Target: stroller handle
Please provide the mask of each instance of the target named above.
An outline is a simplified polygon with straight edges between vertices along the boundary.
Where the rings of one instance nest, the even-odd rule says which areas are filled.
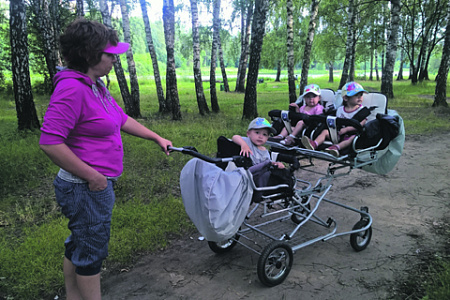
[[[213,164],[226,163],[232,161],[239,167],[247,167],[247,168],[251,166],[251,162],[248,158],[241,156],[235,156],[223,158],[215,158],[204,155],[198,152],[195,148],[195,147],[190,146],[178,147],[173,147],[169,146],[166,148],[170,151],[173,151],[180,152],[184,154],[187,154]]]

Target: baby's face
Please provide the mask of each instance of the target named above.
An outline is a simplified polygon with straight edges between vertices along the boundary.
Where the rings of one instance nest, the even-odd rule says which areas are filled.
[[[257,145],[255,146],[260,146],[264,145],[267,141],[269,137],[270,133],[269,134],[269,129],[265,128],[261,128],[263,129],[251,129],[247,131],[247,136],[249,137],[253,144]]]

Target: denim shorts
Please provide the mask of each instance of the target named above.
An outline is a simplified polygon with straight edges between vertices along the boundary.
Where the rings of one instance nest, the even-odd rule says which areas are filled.
[[[94,192],[89,190],[88,183],[75,183],[66,181],[57,176],[54,182],[57,203],[61,206],[62,212],[69,220],[68,227],[72,234],[65,240],[65,255],[73,264],[76,268],[76,274],[88,276],[97,274],[100,272],[103,260],[108,256],[108,246],[110,235],[110,226],[113,207],[115,200],[115,196],[113,188],[115,182],[109,179],[107,188],[102,191],[98,191]]]

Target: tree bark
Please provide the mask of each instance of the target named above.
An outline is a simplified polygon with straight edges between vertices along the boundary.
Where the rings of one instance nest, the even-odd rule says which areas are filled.
[[[220,34],[219,33],[218,44],[218,48],[219,58],[222,76],[223,80],[224,90],[225,92],[229,92],[230,91],[226,72],[226,67],[224,62],[222,45],[221,40]]]
[[[241,5],[245,5],[245,9],[242,9],[241,31],[241,54],[239,62],[238,73],[235,92],[245,93],[245,84],[247,64],[249,53],[249,43],[251,32],[251,26],[252,22],[251,21],[253,17],[253,1],[249,0],[248,3]]]
[[[348,13],[348,22],[346,46],[346,54],[343,67],[342,74],[340,82],[338,89],[341,89],[347,82],[349,75],[349,70],[352,59],[352,53],[353,37],[354,31],[353,29],[355,21],[355,11],[354,2],[353,0],[349,0]]]
[[[82,17],[86,14],[84,14],[84,9],[83,0],[76,0],[76,13],[77,17]]]
[[[211,108],[213,112],[218,113],[220,110],[217,97],[215,71],[217,63],[217,56],[218,42],[220,31],[220,0],[214,0],[213,13],[213,37],[211,54],[210,75],[210,90],[211,104]]]
[[[161,77],[158,64],[157,56],[153,41],[151,29],[148,16],[146,0],[140,0],[140,4],[145,28],[147,45],[152,61],[153,70],[159,106],[159,113],[168,112],[168,108],[166,107],[166,103],[164,97],[164,93],[161,80]]]
[[[200,41],[198,27],[198,13],[197,0],[190,0],[191,8],[192,26],[193,48],[193,68],[194,78],[196,93],[197,102],[200,115],[205,115],[205,113],[209,113],[209,109],[205,97],[203,87],[201,71],[200,54]]]
[[[173,0],[163,0],[163,19],[164,31],[166,46],[167,58],[166,81],[166,85],[167,101],[171,107],[172,115],[172,120],[181,120],[182,118],[180,110],[180,105],[177,87],[176,69],[175,62],[174,48],[175,34],[175,25],[174,4]]]
[[[447,24],[445,34],[445,39],[444,43],[443,52],[437,77],[436,79],[435,98],[432,106],[435,107],[441,106],[444,107],[448,107],[448,104],[446,100],[446,95],[447,79],[449,70],[450,58],[450,2],[448,2],[447,7]]]
[[[132,47],[130,46],[126,53],[128,68],[130,79],[131,100],[129,103],[125,103],[126,113],[130,116],[134,118],[141,118],[140,107],[140,100],[139,87],[135,63],[134,61]],[[120,0],[120,4],[122,17],[122,24],[124,36],[124,41],[132,45],[131,37],[130,24],[128,11],[127,4],[127,0]]]
[[[25,0],[16,0],[14,1],[10,1],[10,39],[11,51],[13,86],[18,122],[18,129],[22,131],[29,129],[31,130],[40,128],[40,124],[37,115],[33,99],[29,68],[28,45]]]
[[[396,80],[399,81],[404,79],[403,76],[403,70],[404,56],[404,52],[405,51],[401,50],[400,59],[400,65],[398,73],[397,78]]]
[[[124,103],[131,103],[131,98],[128,86],[123,69],[121,63],[120,56],[116,56],[118,60],[114,64],[114,68],[116,76],[121,93],[122,99]],[[100,10],[102,15],[103,23],[106,27],[112,28],[111,18],[111,14],[108,7],[106,0],[99,0]],[[111,2],[113,7],[115,2]],[[112,12],[113,8],[112,6],[111,10]]]
[[[42,46],[42,52],[46,62],[47,70],[49,76],[48,85],[48,91],[53,91],[53,84],[52,86],[53,78],[57,71],[57,67],[60,62],[58,47],[58,41],[55,40],[54,28],[53,27],[52,17],[58,17],[56,16],[51,16],[49,10],[49,4],[47,0],[39,1],[35,0],[30,2],[31,3],[35,17],[34,19],[39,30],[39,34]]]
[[[293,42],[294,44],[293,21],[293,0],[287,0],[286,2],[287,20],[286,25],[287,23],[287,37],[286,41],[287,53],[287,59],[288,79],[289,99],[289,103],[293,103],[297,100],[296,89],[296,85],[294,71],[294,47]]]
[[[401,6],[400,0],[391,0],[391,16],[390,27],[387,47],[386,52],[386,59],[383,71],[382,70],[381,89],[381,93],[385,95],[389,99],[394,98],[393,87],[393,75],[394,69],[397,50],[397,44],[398,34],[400,23],[400,12]]]
[[[308,75],[310,66],[311,56],[311,51],[314,38],[315,31],[316,25],[316,17],[317,17],[320,0],[312,0],[310,15],[310,19],[307,37],[303,56],[302,69],[300,85],[300,92],[304,89],[308,83]]]
[[[255,13],[252,24],[252,41],[250,47],[250,59],[246,90],[244,100],[243,119],[251,119],[258,116],[257,107],[257,83],[260,59],[261,52],[265,30],[266,17],[270,0],[255,0]]]
[[[281,72],[281,60],[278,60],[277,65],[277,72],[275,81],[278,82],[280,82]]]
[[[334,70],[333,66],[333,62],[330,62],[328,63],[329,67],[329,78],[328,82],[331,83],[335,82],[334,81],[334,76],[333,72]]]

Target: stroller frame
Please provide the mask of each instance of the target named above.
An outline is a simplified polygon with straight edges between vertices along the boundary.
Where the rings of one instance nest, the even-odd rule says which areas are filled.
[[[361,151],[369,153],[370,161],[362,161],[356,158],[350,159],[346,156],[337,158],[327,153],[295,147],[286,147],[277,143],[267,142],[274,150],[285,151],[295,155],[298,159],[307,163],[299,166],[301,170],[310,172],[319,176],[315,183],[297,178],[292,193],[283,193],[289,185],[285,184],[265,187],[257,187],[251,179],[250,183],[254,191],[266,191],[260,202],[252,204],[248,213],[240,228],[234,236],[222,242],[216,242],[208,241],[209,248],[216,253],[221,254],[230,251],[235,245],[239,244],[259,255],[257,270],[258,277],[262,284],[269,287],[275,286],[282,283],[287,277],[292,267],[294,252],[319,241],[326,241],[339,236],[350,235],[350,244],[355,251],[362,251],[369,245],[372,234],[372,219],[367,206],[357,209],[330,199],[326,198],[335,178],[349,174],[351,170],[369,164],[377,159],[374,147]],[[360,218],[350,230],[338,232],[337,222],[331,216],[326,219],[318,215],[322,202],[359,214]],[[169,150],[181,152],[201,159],[214,164],[218,164],[233,161],[238,166],[243,166],[243,156],[236,156],[225,158],[212,158],[199,153],[193,147],[176,148],[171,146]],[[297,234],[303,226],[308,226],[309,222],[316,224],[329,231],[298,242]],[[321,172],[314,169],[313,158],[330,162],[325,172]],[[287,225],[291,228],[278,233],[270,232],[278,224]],[[270,241],[265,247],[261,246],[261,239]],[[246,166],[245,169],[250,179],[254,178]]]

